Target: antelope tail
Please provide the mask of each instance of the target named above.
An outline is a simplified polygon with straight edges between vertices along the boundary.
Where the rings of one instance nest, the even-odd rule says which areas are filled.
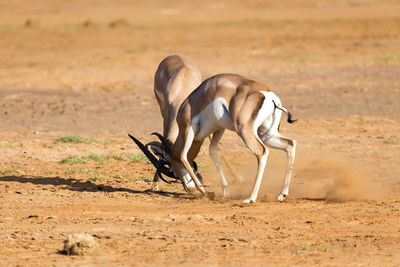
[[[272,100],[272,101],[274,104],[275,108],[277,108],[281,110],[286,113],[287,117],[288,117],[287,122],[289,123],[293,123],[297,121],[297,119],[292,119],[292,116],[290,112],[285,108],[281,106],[279,106],[275,103],[276,102]]]

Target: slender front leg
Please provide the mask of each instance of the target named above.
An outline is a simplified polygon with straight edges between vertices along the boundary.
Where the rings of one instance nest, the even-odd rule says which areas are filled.
[[[202,193],[205,194],[206,192],[204,188],[198,179],[188,161],[187,156],[188,153],[190,149],[194,139],[194,132],[192,127],[189,127],[186,137],[183,150],[182,150],[180,159],[186,169],[193,180],[195,184],[197,189]]]
[[[222,191],[222,195],[223,197],[227,197],[229,193],[227,188],[228,184],[221,169],[218,157],[217,148],[218,144],[222,137],[225,129],[223,129],[213,133],[212,139],[210,144],[209,151],[211,157],[215,165],[220,177],[221,181]]]
[[[154,191],[159,191],[159,184],[158,186],[159,181],[159,177],[157,173],[157,171],[154,175],[153,180],[153,184],[152,182],[151,189],[149,190]]]

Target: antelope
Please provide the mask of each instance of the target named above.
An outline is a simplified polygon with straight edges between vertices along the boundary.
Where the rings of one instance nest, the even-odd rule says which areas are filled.
[[[257,160],[257,172],[252,191],[250,197],[242,202],[247,203],[255,203],[257,198],[269,152],[268,147],[283,150],[287,155],[287,164],[285,178],[281,192],[278,198],[279,202],[285,200],[289,193],[289,187],[292,174],[295,155],[296,141],[280,134],[279,129],[282,112],[286,114],[288,123],[293,123],[297,120],[292,120],[292,115],[283,107],[279,98],[266,86],[257,82],[236,74],[218,74],[207,79],[185,99],[180,108],[177,117],[179,132],[168,156],[168,163],[170,167],[170,173],[179,178],[182,182],[193,181],[191,184],[187,183],[183,185],[192,191],[199,190],[202,194],[206,194],[206,190],[195,174],[193,169],[189,163],[196,157],[206,137],[212,134],[212,138],[210,146],[210,154],[218,170],[221,180],[225,180],[222,186],[225,193],[227,184],[219,164],[216,148],[226,129],[235,131],[249,149],[255,156]],[[159,138],[165,143],[165,139]]]
[[[163,135],[161,136],[157,133],[152,133],[163,139],[163,143],[154,141],[144,145],[139,142],[136,138],[130,136],[141,149],[157,169],[153,179],[151,190],[159,191],[158,183],[160,178],[164,180],[161,173],[165,174],[170,177],[175,178],[168,170],[161,166],[167,164],[167,159],[169,156],[172,144],[178,135],[179,129],[176,119],[180,105],[201,82],[201,74],[196,64],[189,58],[177,55],[167,56],[159,65],[154,76],[154,91],[155,97],[159,105],[160,111],[163,118]],[[241,177],[237,175],[235,171],[222,153],[221,155],[230,171],[237,180],[241,181]],[[196,187],[194,182],[190,179],[183,183],[185,189]],[[192,164],[195,172],[202,184],[202,177],[197,171],[197,165],[193,158]],[[161,159],[159,160],[155,159],[148,150],[149,149]]]
[[[162,136],[165,140],[166,146],[164,146],[159,142],[154,141],[144,145],[150,150],[162,160],[150,159],[157,168],[160,164],[164,164],[166,155],[170,153],[169,148],[175,140],[178,135],[178,127],[176,120],[178,110],[181,104],[186,98],[201,82],[201,74],[196,64],[191,59],[177,55],[171,55],[162,60],[157,69],[154,78],[154,94],[160,109],[163,120],[163,134]],[[158,170],[154,176],[151,190],[159,191],[158,181],[160,177],[164,180]],[[197,165],[194,161],[192,164],[194,165],[197,173]],[[165,168],[163,172],[170,177],[169,172],[165,172]],[[147,151],[146,156],[151,157]],[[200,178],[202,177],[198,174]]]
[[[205,138],[211,134],[213,135],[210,146],[210,153],[222,180],[225,180],[217,158],[216,147],[223,135],[225,129],[235,131],[243,141],[248,148],[255,156],[257,160],[257,172],[252,192],[249,198],[243,201],[247,203],[255,203],[258,194],[269,152],[267,146],[285,151],[288,159],[286,173],[281,193],[278,197],[278,201],[282,201],[288,196],[290,181],[292,174],[295,155],[296,141],[280,134],[279,129],[282,112],[286,113],[288,123],[294,123],[288,110],[283,107],[279,98],[266,86],[237,74],[218,74],[206,80],[195,90],[189,96],[181,105],[177,118],[179,133],[172,147],[170,161],[170,165],[174,174],[180,177],[190,176],[196,187],[203,194],[207,193],[196,177],[192,168],[188,162],[194,159]],[[223,192],[227,186],[226,180],[223,184]]]

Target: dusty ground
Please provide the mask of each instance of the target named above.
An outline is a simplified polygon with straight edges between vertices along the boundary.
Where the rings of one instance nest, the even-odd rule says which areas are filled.
[[[400,103],[400,6],[398,1],[365,0],[354,1],[240,1],[148,1],[21,1],[0,1],[0,266],[45,266],[220,265],[224,266],[255,265],[345,265],[400,266]],[[219,182],[205,145],[198,160],[209,191],[216,192],[216,200],[203,199],[185,194],[180,184],[163,184],[161,193],[148,192],[154,168],[139,157],[139,151],[127,137],[128,131],[146,141],[151,141],[150,132],[161,130],[161,119],[152,90],[152,79],[158,63],[166,56],[176,53],[188,56],[197,62],[205,78],[219,72],[236,72],[265,83],[274,90],[299,121],[293,125],[282,123],[281,132],[298,140],[298,149],[290,199],[282,204],[275,201],[283,179],[285,160],[284,153],[272,151],[258,202],[253,205],[242,205],[242,200],[249,195],[254,177],[255,160],[233,133],[226,133],[220,148],[247,182],[238,186],[231,178],[230,198],[221,200]],[[69,256],[59,253],[68,234],[84,232],[94,235],[101,249],[95,256]],[[75,135],[89,138],[80,143],[60,142],[59,138]]]

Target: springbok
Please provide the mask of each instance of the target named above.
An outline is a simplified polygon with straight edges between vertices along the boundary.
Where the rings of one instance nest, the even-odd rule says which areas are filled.
[[[281,104],[280,99],[266,86],[257,82],[235,74],[218,74],[206,80],[195,90],[189,96],[181,105],[177,118],[179,133],[173,145],[168,160],[172,173],[183,181],[193,181],[195,186],[203,194],[207,193],[202,184],[196,176],[190,164],[196,156],[205,138],[213,134],[210,146],[210,154],[218,170],[223,185],[223,196],[226,191],[227,184],[219,164],[216,148],[226,129],[234,131],[238,134],[257,159],[257,172],[252,192],[249,198],[243,201],[248,204],[256,201],[269,153],[267,146],[285,151],[288,159],[286,173],[281,193],[278,197],[278,201],[282,201],[288,196],[290,181],[292,174],[295,155],[296,141],[280,134],[279,129],[282,112],[286,112],[288,123],[293,123],[297,120],[292,120],[291,115]],[[192,184],[185,183],[185,187],[193,191]],[[162,143],[166,141],[161,138]]]
[[[191,59],[177,55],[171,55],[162,60],[157,69],[154,78],[154,91],[155,97],[159,105],[160,111],[163,118],[163,137],[168,146],[163,146],[162,143],[154,141],[146,144],[148,148],[164,162],[165,162],[165,157],[170,153],[169,148],[175,140],[178,135],[179,130],[176,121],[177,114],[180,106],[187,97],[201,82],[201,74],[196,64]],[[153,179],[151,190],[159,191],[158,181],[162,177],[160,173],[156,172]],[[197,165],[193,160],[193,164],[197,173]],[[158,159],[156,167],[161,163]],[[198,175],[201,180],[201,176],[198,173]]]
[[[154,141],[143,146],[138,140],[131,136],[131,137],[152,163],[156,166],[157,170],[154,176],[151,190],[159,191],[158,183],[160,178],[164,180],[161,174],[161,172],[171,177],[176,178],[168,171],[164,168],[160,170],[166,163],[169,156],[172,144],[178,135],[179,129],[176,120],[179,108],[182,103],[189,95],[201,82],[201,74],[196,64],[189,58],[177,55],[167,56],[159,65],[154,76],[154,91],[155,97],[159,105],[160,111],[163,118],[163,133],[162,137],[155,133],[154,134],[165,140],[162,143]],[[221,155],[228,168],[237,181],[243,180],[235,171],[221,152]],[[202,184],[202,177],[197,171],[197,165],[193,158],[192,165],[197,176]],[[183,183],[185,188],[185,184],[192,184],[188,187],[195,187],[194,183],[191,179]],[[155,159],[147,149],[148,148],[161,159],[159,160]]]

